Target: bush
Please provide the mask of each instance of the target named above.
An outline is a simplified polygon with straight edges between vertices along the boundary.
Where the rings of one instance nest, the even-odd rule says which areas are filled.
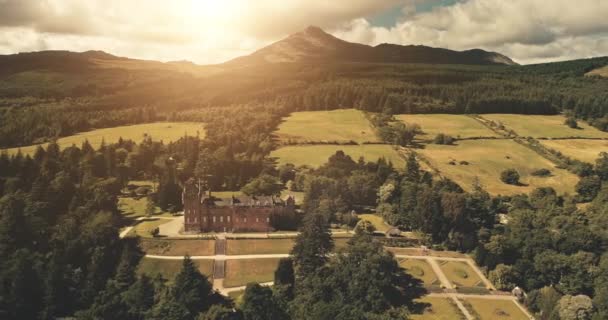
[[[500,179],[501,179],[501,181],[507,184],[514,185],[518,185],[519,183],[520,176],[518,172],[514,169],[507,169],[503,171],[502,171]]]
[[[539,169],[532,172],[531,175],[541,177],[546,177],[551,176],[552,173],[551,172],[549,169],[541,168],[543,169]]]
[[[155,228],[151,230],[150,231],[151,236],[154,237],[158,237],[159,233],[160,232],[158,227]]]
[[[578,125],[576,120],[572,117],[568,117],[565,121],[564,123],[569,127],[574,129],[578,128]]]
[[[441,133],[440,133],[435,136],[434,141],[435,144],[444,145],[452,145],[456,139],[452,137],[452,136]]]

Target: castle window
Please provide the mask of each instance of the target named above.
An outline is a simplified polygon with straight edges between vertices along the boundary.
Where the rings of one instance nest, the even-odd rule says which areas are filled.
[[[245,216],[244,220],[245,224],[247,222],[247,218]]]
[[[216,222],[216,218],[217,217],[213,216],[213,221],[211,222],[215,223]]]
[[[259,222],[259,218],[257,216],[256,218],[256,222]]]
[[[269,221],[269,217],[267,217],[266,220],[267,224]]]
[[[198,222],[198,218],[195,217],[194,220],[195,224],[196,223]]]
[[[223,222],[223,216],[220,216],[220,222],[224,223]]]
[[[207,217],[203,217],[203,220],[206,224],[207,220]]]
[[[230,222],[231,218],[230,216],[227,216],[227,222]]]

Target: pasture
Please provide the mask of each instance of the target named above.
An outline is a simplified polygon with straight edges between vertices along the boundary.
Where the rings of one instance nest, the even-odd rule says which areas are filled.
[[[437,286],[441,285],[441,284],[437,276],[434,272],[431,267],[426,260],[420,259],[404,259],[399,262],[400,267],[406,270],[407,273],[420,280],[422,280],[425,286]]]
[[[475,271],[465,262],[461,261],[450,261],[444,260],[439,262],[440,267],[443,272],[450,282],[454,285],[460,287],[486,287],[482,281]]]
[[[562,115],[534,115],[512,114],[485,114],[481,116],[488,120],[501,123],[508,129],[514,130],[516,134],[523,137],[544,138],[574,138],[578,137],[585,138],[608,138],[608,132],[603,132],[587,124],[582,121],[578,121],[579,128],[571,128],[564,124],[566,118]]]
[[[453,320],[464,319],[464,316],[455,304],[449,298],[431,297],[426,296],[416,300],[415,302],[418,303],[418,307],[415,307],[409,319],[418,320]]]
[[[180,272],[183,262],[182,260],[170,260],[146,258],[144,256],[141,260],[136,271],[140,274],[145,274],[151,277],[156,276],[159,272],[166,280],[172,281],[176,275]],[[210,278],[212,277],[213,269],[213,260],[192,260],[198,268],[200,272]]]
[[[573,139],[569,139],[565,140],[540,140],[541,144],[549,148],[560,152],[564,155],[568,157],[589,163],[594,164],[598,158],[600,152],[608,152],[608,140]]]
[[[226,275],[225,273],[224,287],[234,287],[243,286],[249,283],[254,282],[261,283],[273,281],[274,277],[274,272],[278,265],[280,259],[274,258],[264,258],[260,259],[246,259],[226,260],[225,269]]]
[[[187,254],[193,256],[206,256],[215,254],[215,240],[191,239],[142,239],[140,245],[143,251],[147,254],[173,256],[182,256]]]
[[[472,190],[473,183],[477,178],[485,190],[494,195],[500,194],[509,195],[529,192],[538,187],[552,187],[560,194],[568,193],[573,194],[575,185],[578,181],[578,177],[568,171],[556,168],[552,162],[542,157],[533,151],[511,140],[491,140],[469,140],[459,141],[453,146],[431,144],[417,151],[427,159],[441,174],[457,183],[466,190]],[[505,184],[499,179],[502,171],[510,168],[517,170],[521,177],[519,186]],[[551,170],[553,176],[545,177],[538,177],[530,175],[534,170],[545,168]]]
[[[466,298],[461,300],[469,312],[480,320],[527,320],[530,318],[518,307],[514,301],[510,300],[487,299],[475,298]]]
[[[354,141],[360,144],[364,142],[378,142],[380,141],[362,111],[351,109],[338,109],[340,110],[324,111],[295,112],[285,119],[285,121],[279,125],[278,131],[275,132],[280,141],[287,143],[304,143],[327,142],[343,142]]]
[[[270,156],[278,158],[279,165],[289,163],[299,166],[304,166],[319,167],[327,162],[329,157],[333,155],[338,151],[341,150],[355,161],[362,157],[367,161],[376,161],[383,156],[387,161],[391,161],[396,169],[400,169],[404,168],[405,162],[402,156],[390,145],[371,144],[369,145],[310,145],[286,146],[278,149],[271,152]]]
[[[204,139],[205,132],[202,124],[193,122],[157,122],[155,123],[142,124],[99,129],[80,133],[75,135],[59,138],[57,142],[61,149],[75,145],[79,147],[86,139],[95,148],[99,147],[103,141],[108,144],[117,142],[121,138],[125,140],[132,140],[139,143],[149,136],[156,141],[162,141],[166,143],[178,140],[185,135],[194,136],[198,135]],[[23,154],[34,154],[39,145],[34,145],[17,148],[4,149],[10,154],[16,154],[20,149]],[[49,144],[42,144],[41,146],[45,147]]]
[[[407,124],[418,124],[424,133],[418,137],[424,140],[432,140],[437,134],[441,133],[449,135],[455,138],[491,137],[498,137],[498,134],[486,127],[473,118],[466,115],[444,114],[403,114],[395,116],[397,119]]]

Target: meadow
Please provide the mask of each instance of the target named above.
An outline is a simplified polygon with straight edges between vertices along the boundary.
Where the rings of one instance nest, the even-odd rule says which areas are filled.
[[[458,261],[448,261],[444,260],[444,261],[439,262],[440,267],[443,272],[452,284],[461,287],[484,287],[483,282],[470,266],[466,262]]]
[[[99,129],[57,139],[57,142],[61,149],[75,145],[80,147],[84,141],[88,141],[94,148],[98,148],[104,140],[108,144],[117,142],[121,138],[125,140],[132,140],[139,143],[149,136],[156,141],[162,141],[166,143],[178,140],[185,135],[204,137],[205,132],[202,124],[193,122],[158,122],[152,123]],[[38,144],[24,147],[5,149],[9,154],[16,154],[20,149],[23,154],[28,154],[32,155],[38,147]],[[49,144],[46,143],[39,145],[45,147]]]
[[[364,142],[381,142],[370,125],[363,112],[355,109],[340,109],[338,110],[326,111],[294,112],[281,123],[275,134],[282,142],[297,143],[332,142],[345,142],[354,141],[360,144]]]
[[[295,243],[295,239],[258,239],[236,240],[232,240],[228,239],[226,249],[228,255],[263,254],[274,254],[289,253]]]
[[[377,215],[373,214],[359,214],[357,215],[359,219],[368,221],[374,226],[377,231],[385,232],[391,228],[391,226],[386,223],[383,218]]]
[[[502,123],[508,129],[514,130],[518,135],[523,137],[544,138],[573,138],[577,137],[586,138],[608,138],[608,132],[603,132],[589,125],[582,121],[578,121],[579,128],[571,128],[564,124],[566,118],[562,115],[534,115],[512,114],[483,114],[482,118]]]
[[[527,320],[530,318],[518,307],[514,301],[510,300],[489,299],[471,298],[467,298],[465,299],[461,299],[466,308],[474,316],[480,320]]]
[[[395,168],[400,169],[404,168],[405,162],[402,156],[390,145],[370,144],[364,145],[309,145],[287,146],[278,149],[271,152],[270,156],[278,159],[279,165],[289,163],[299,166],[303,166],[318,167],[326,163],[329,157],[335,154],[336,151],[341,150],[356,161],[361,157],[364,157],[366,161],[376,161],[383,156],[388,161],[392,161]]]
[[[442,114],[405,114],[394,116],[399,120],[407,124],[418,124],[424,133],[418,136],[421,140],[432,140],[437,134],[441,133],[449,135],[455,138],[491,137],[498,137],[498,134],[488,128],[473,118],[466,115]]]
[[[608,140],[573,139],[568,139],[564,140],[540,140],[541,144],[551,149],[557,150],[566,156],[575,159],[589,163],[594,164],[598,158],[600,152],[608,152]]]
[[[147,254],[173,256],[182,256],[187,254],[193,256],[206,256],[215,254],[215,240],[193,239],[141,239],[140,245],[143,251]]]
[[[423,149],[416,150],[435,167],[439,170],[440,174],[454,181],[466,190],[472,190],[473,184],[477,178],[484,189],[495,195],[500,194],[509,195],[529,192],[538,187],[552,187],[560,194],[568,193],[573,194],[575,185],[578,181],[578,177],[568,171],[556,168],[554,164],[531,150],[511,140],[470,140],[458,141],[455,146],[429,144]],[[506,184],[499,179],[502,171],[510,168],[516,169],[521,177],[519,186]],[[544,168],[551,170],[553,176],[545,177],[531,176],[532,171]]]

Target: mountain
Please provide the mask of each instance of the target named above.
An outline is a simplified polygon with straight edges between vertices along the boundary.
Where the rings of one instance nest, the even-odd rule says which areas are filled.
[[[384,63],[413,63],[446,64],[493,65],[514,65],[517,64],[508,57],[498,53],[475,49],[464,51],[460,51],[416,45],[409,45],[405,46],[392,44],[383,44],[372,46],[344,41],[325,32],[318,27],[310,26],[304,30],[256,51],[252,54],[234,59],[225,64],[230,65],[243,66],[264,63],[299,62],[361,62]]]

